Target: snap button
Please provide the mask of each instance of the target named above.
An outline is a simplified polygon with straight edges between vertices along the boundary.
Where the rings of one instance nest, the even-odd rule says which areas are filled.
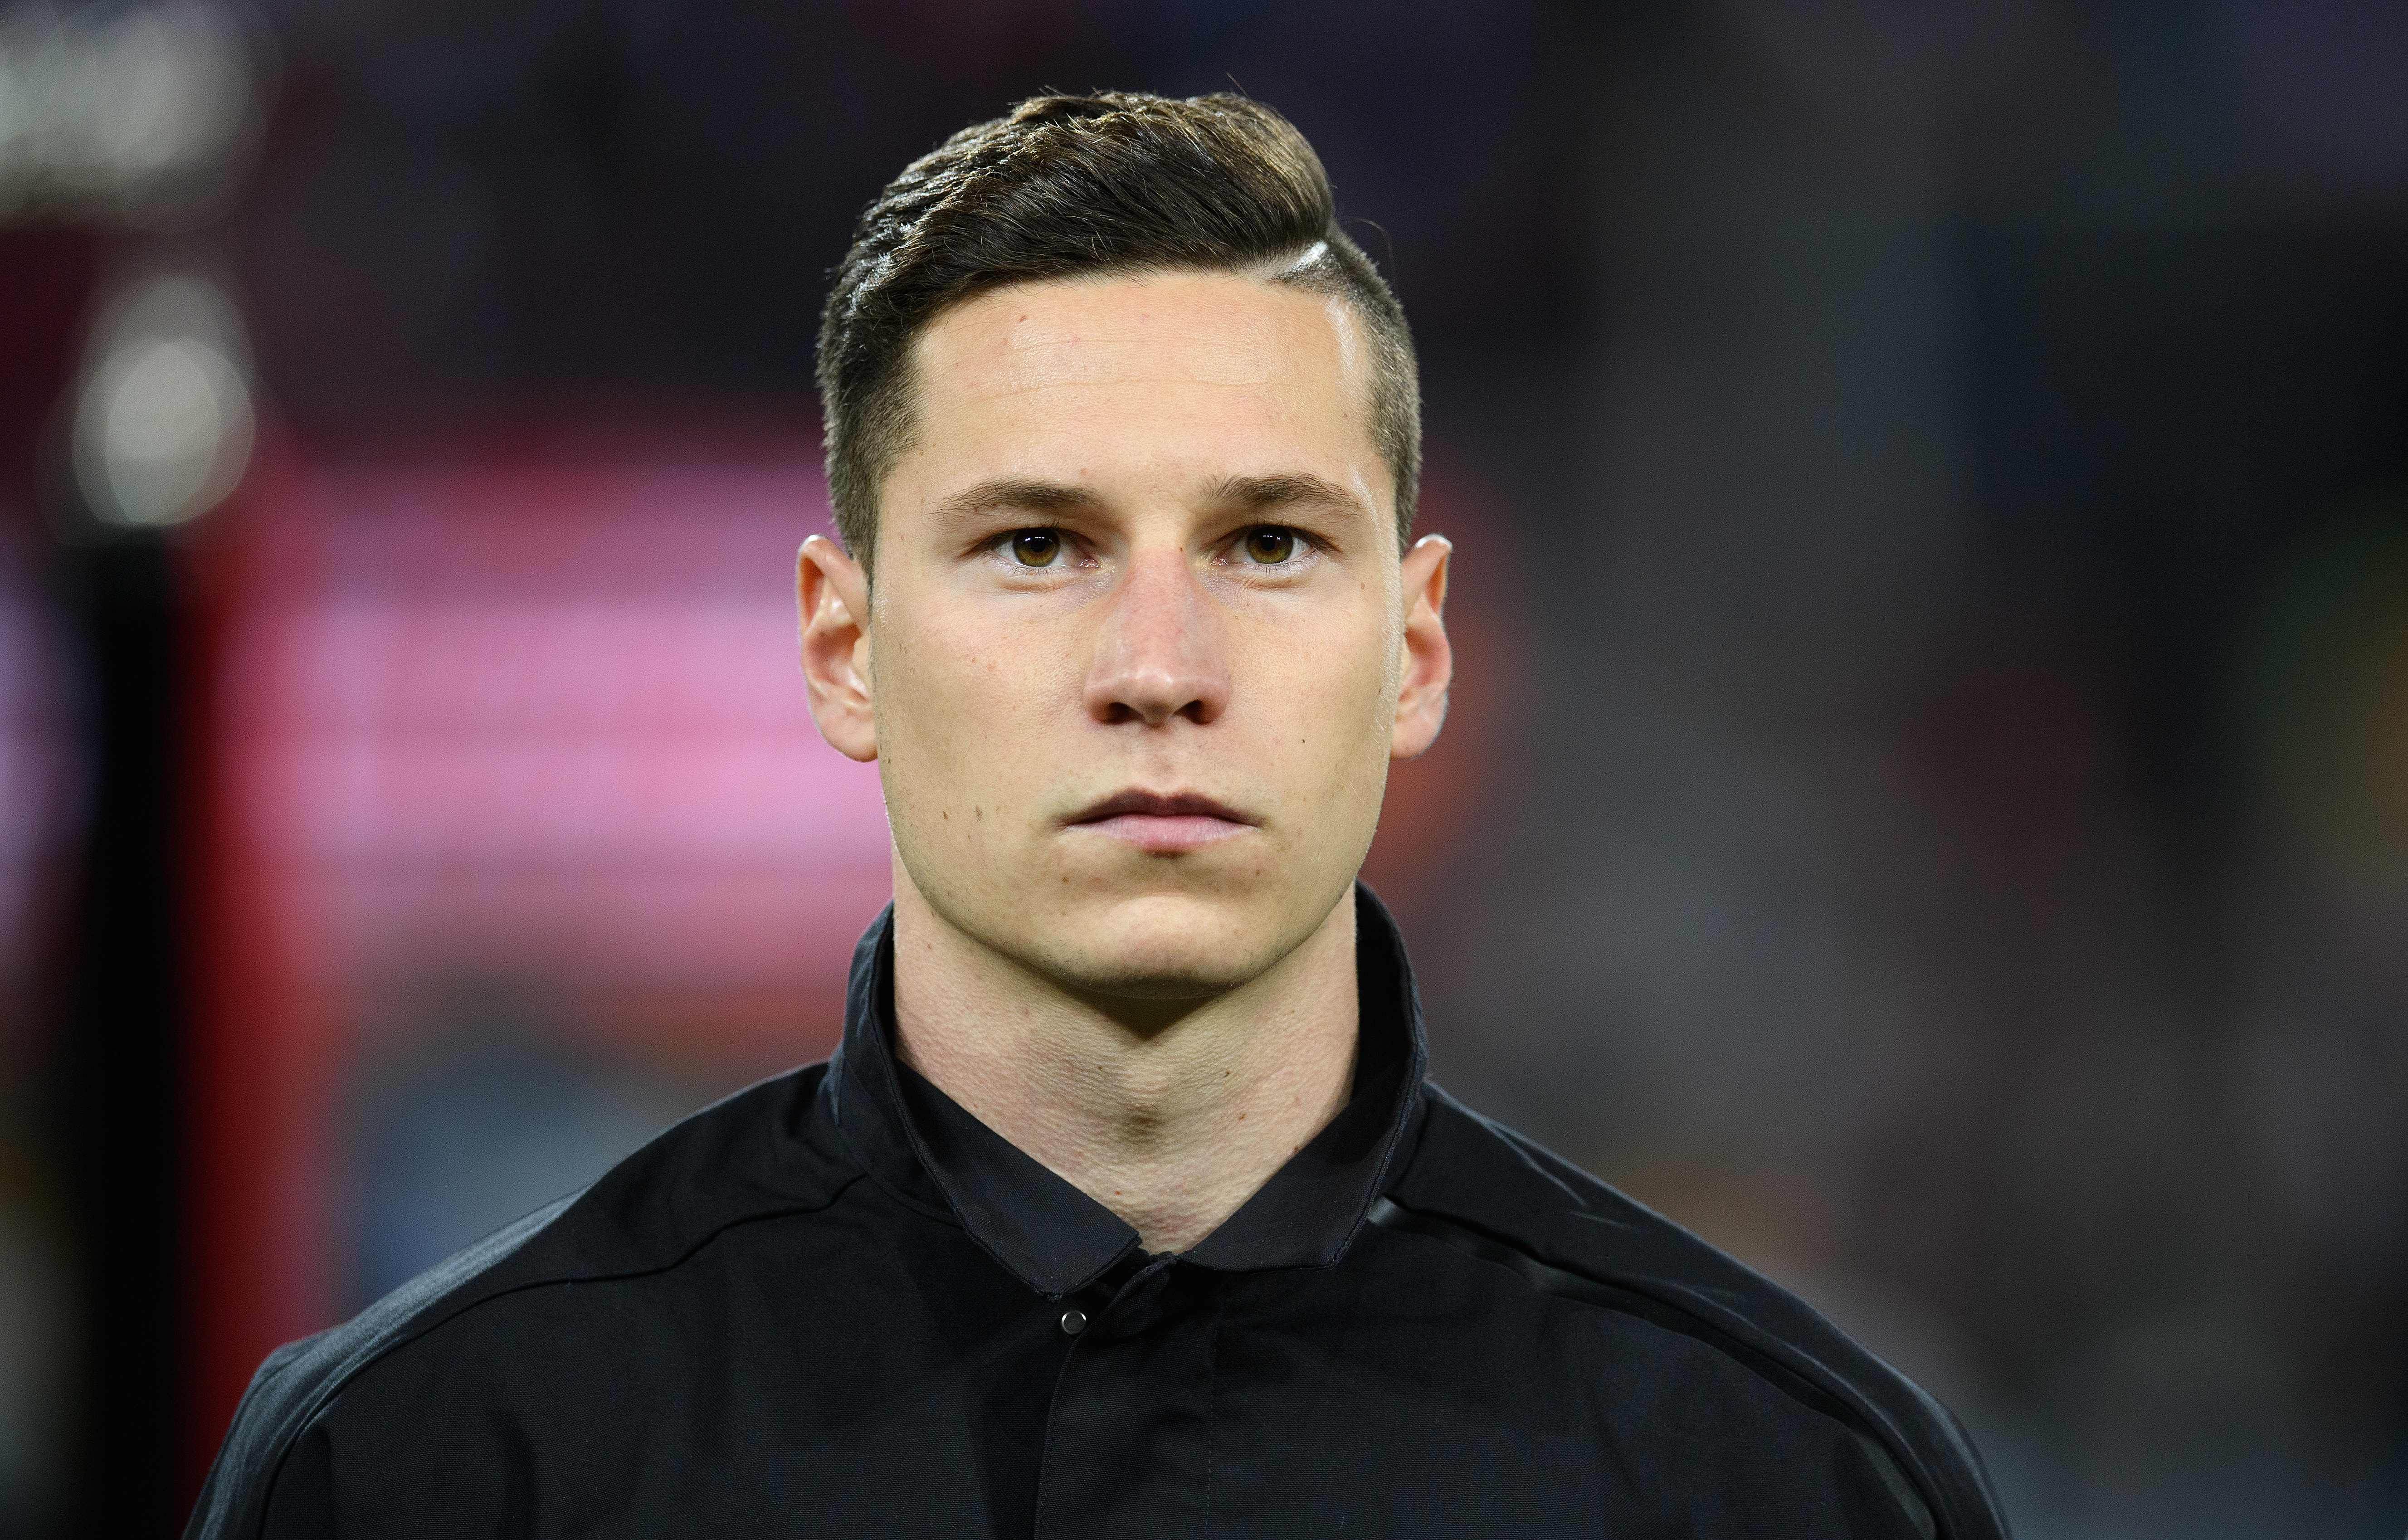
[[[1064,1311],[1059,1321],[1061,1331],[1067,1335],[1075,1336],[1081,1333],[1087,1326],[1087,1317],[1082,1311],[1074,1306]]]

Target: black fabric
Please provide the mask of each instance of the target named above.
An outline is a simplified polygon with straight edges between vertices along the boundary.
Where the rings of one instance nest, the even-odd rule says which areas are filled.
[[[835,1058],[758,1086],[676,1125],[588,1189],[452,1259],[351,1322],[271,1355],[244,1401],[187,1533],[194,1536],[711,1535],[735,1533],[883,1536],[1574,1535],[1985,1540],[2006,1533],[1977,1461],[1948,1414],[1781,1289],[1426,1084],[1419,1012],[1396,928],[1367,889],[1357,889],[1361,1034],[1349,1105],[1213,1235],[1182,1256],[1146,1256],[1129,1227],[995,1134],[893,1056],[889,926],[882,917],[857,951],[844,1043]]]

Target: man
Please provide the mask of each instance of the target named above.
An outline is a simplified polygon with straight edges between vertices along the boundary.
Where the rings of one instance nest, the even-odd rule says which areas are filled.
[[[820,730],[841,752],[880,765],[894,835],[896,900],[859,946],[840,1052],[686,1119],[585,1190],[478,1245],[337,1330],[272,1355],[250,1391],[194,1520],[194,1534],[1462,1535],[1999,1536],[2004,1530],[1971,1452],[1944,1412],[1778,1288],[1424,1083],[1424,1042],[1400,938],[1355,874],[1371,840],[1388,763],[1428,747],[1446,710],[1445,541],[1408,542],[1419,444],[1413,353],[1392,294],[1337,223],[1321,166],[1288,123],[1250,101],[1042,97],[956,137],[906,171],[867,211],[828,304],[820,350],[831,490],[843,543],[807,541],[798,569],[804,671]]]

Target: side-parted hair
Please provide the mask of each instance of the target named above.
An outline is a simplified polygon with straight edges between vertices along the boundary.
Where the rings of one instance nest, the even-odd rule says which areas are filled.
[[[839,540],[867,567],[875,552],[879,487],[908,447],[913,425],[910,351],[920,331],[951,305],[1014,281],[1180,270],[1258,271],[1266,280],[1347,300],[1360,318],[1373,355],[1369,432],[1393,478],[1398,542],[1408,539],[1419,481],[1420,419],[1416,360],[1403,311],[1385,281],[1337,222],[1332,190],[1319,158],[1297,129],[1270,108],[1227,94],[1175,100],[1140,93],[1033,96],[1002,117],[964,129],[908,167],[865,209],[824,309],[817,353],[828,482]]]

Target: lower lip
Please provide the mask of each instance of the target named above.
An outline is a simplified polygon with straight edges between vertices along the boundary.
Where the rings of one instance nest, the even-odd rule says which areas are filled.
[[[1193,814],[1176,815],[1124,814],[1073,826],[1103,834],[1150,853],[1171,854],[1198,849],[1240,834],[1250,826],[1212,816]]]

